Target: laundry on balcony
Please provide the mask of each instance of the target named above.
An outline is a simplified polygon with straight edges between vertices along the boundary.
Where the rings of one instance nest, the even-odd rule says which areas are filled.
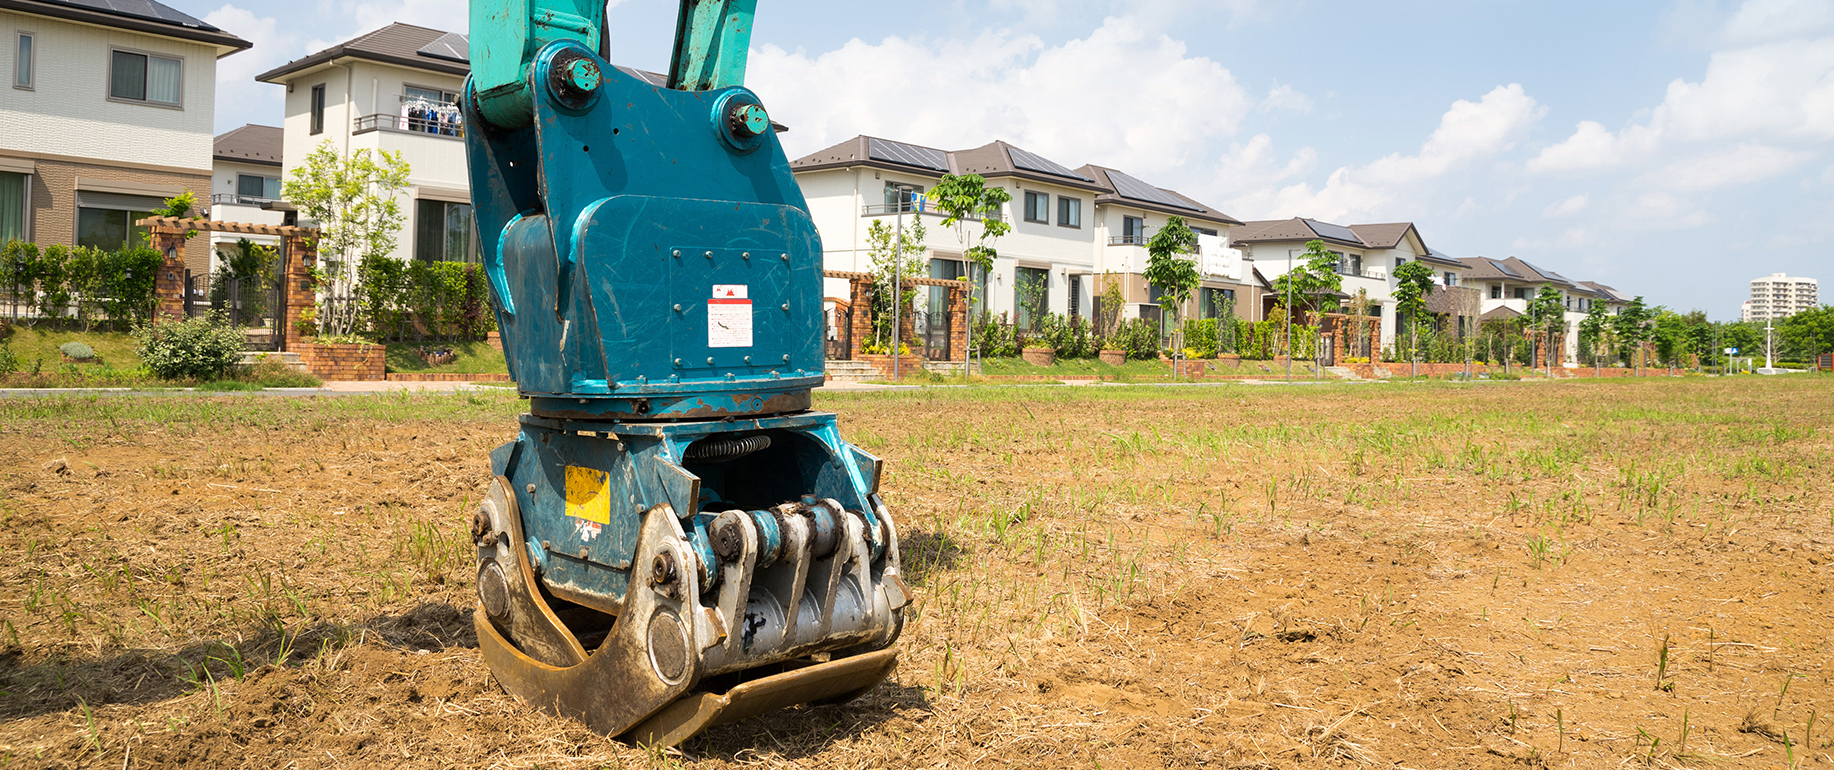
[[[463,113],[457,105],[430,101],[425,99],[414,98],[403,100],[398,127],[402,130],[456,137],[463,137]]]

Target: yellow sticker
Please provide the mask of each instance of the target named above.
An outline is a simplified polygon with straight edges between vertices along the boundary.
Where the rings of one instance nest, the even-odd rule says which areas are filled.
[[[565,512],[567,516],[583,519],[605,525],[609,524],[610,505],[607,473],[593,469],[573,466],[565,466]]]

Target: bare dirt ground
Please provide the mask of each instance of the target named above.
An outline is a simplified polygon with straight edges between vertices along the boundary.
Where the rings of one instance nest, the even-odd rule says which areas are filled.
[[[1796,378],[1254,388],[1009,388],[825,395],[850,438],[889,460],[885,497],[899,520],[915,603],[894,679],[854,704],[799,708],[717,729],[667,753],[624,745],[522,707],[498,688],[476,654],[466,523],[486,480],[485,451],[510,437],[520,402],[504,393],[291,399],[84,399],[0,401],[0,616],[0,767],[334,767],[933,766],[1505,768],[1634,766],[1760,768],[1834,764],[1830,559],[1834,557],[1834,379]]]

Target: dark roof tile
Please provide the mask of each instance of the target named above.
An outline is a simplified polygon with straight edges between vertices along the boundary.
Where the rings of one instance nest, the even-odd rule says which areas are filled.
[[[217,136],[214,141],[213,157],[219,160],[277,166],[282,165],[283,130],[279,128],[249,124]]]

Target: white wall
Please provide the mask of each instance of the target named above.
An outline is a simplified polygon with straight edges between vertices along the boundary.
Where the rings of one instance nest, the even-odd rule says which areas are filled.
[[[126,163],[155,164],[208,172],[211,166],[216,58],[213,46],[152,35],[65,22],[28,14],[0,10],[0,33],[4,33],[4,99],[0,99],[0,148]],[[175,108],[109,100],[110,62],[115,48],[182,58],[182,106]],[[35,32],[34,91],[11,88],[18,32]]]
[[[406,221],[398,236],[394,257],[412,259],[417,211],[414,188],[427,187],[448,191],[469,191],[469,181],[464,142],[461,138],[431,134],[376,130],[355,133],[357,118],[370,115],[398,115],[406,85],[457,92],[462,88],[462,77],[358,60],[343,60],[340,64],[293,76],[286,99],[282,165],[289,176],[319,144],[328,141],[342,153],[364,149],[400,152],[410,169],[409,188],[398,196]],[[321,134],[311,135],[310,98],[313,85],[326,86],[324,129]]]

